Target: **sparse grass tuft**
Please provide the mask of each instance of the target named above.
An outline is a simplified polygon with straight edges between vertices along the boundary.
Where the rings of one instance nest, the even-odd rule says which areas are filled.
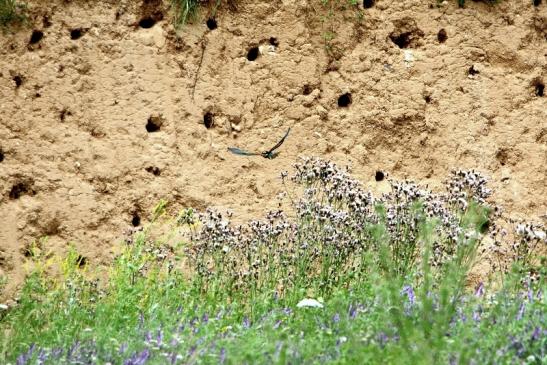
[[[362,22],[364,16],[363,12],[359,7],[359,2],[356,0],[321,0],[321,11],[320,9],[323,32],[323,38],[325,50],[330,62],[340,58],[342,54],[342,50],[334,43],[337,36],[337,31],[339,27],[339,21],[336,14],[340,12],[344,13],[350,10],[355,13],[354,21],[358,24]]]
[[[172,5],[174,10],[174,22],[176,26],[182,26],[196,18],[199,12],[199,0],[171,0]]]
[[[0,0],[0,27],[4,27],[10,24],[20,22],[25,19],[24,12],[26,6],[22,4],[15,0]]]

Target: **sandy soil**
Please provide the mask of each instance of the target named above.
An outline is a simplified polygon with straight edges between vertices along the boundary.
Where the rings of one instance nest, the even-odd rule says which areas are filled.
[[[462,9],[452,0],[438,5],[435,0],[376,1],[372,8],[335,8],[331,16],[318,0],[237,1],[237,7],[223,6],[216,15],[217,29],[209,30],[205,22],[213,10],[203,10],[201,20],[177,33],[171,23],[167,1],[45,1],[30,0],[30,25],[0,34],[0,275],[10,278],[0,300],[13,294],[24,276],[25,253],[31,241],[48,235],[44,250],[63,251],[71,241],[93,266],[108,260],[127,227],[145,223],[160,198],[169,200],[174,211],[187,206],[231,208],[239,219],[255,218],[276,205],[275,195],[283,190],[278,175],[302,155],[314,155],[351,165],[356,176],[376,190],[375,171],[382,170],[397,178],[411,178],[437,187],[453,168],[477,168],[491,178],[494,198],[512,215],[545,220],[547,196],[547,105],[542,89],[547,77],[547,4],[532,5],[532,1],[504,1],[497,5],[470,1]],[[289,126],[293,129],[276,160],[235,156],[226,151],[229,145],[261,151],[276,143]],[[339,96],[350,93],[351,105],[339,107]]]

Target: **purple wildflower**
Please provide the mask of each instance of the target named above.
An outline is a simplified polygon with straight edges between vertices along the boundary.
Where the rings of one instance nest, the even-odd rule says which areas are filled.
[[[350,304],[348,311],[348,315],[350,319],[354,320],[357,314],[357,307],[352,304]]]
[[[145,349],[138,355],[136,360],[135,365],[142,365],[146,363],[150,356],[150,351],[147,349]]]
[[[532,342],[536,341],[540,339],[541,333],[542,332],[540,328],[536,326],[532,334],[531,339]]]
[[[37,359],[39,364],[43,364],[47,359],[48,356],[46,351],[44,349],[40,349]]]
[[[381,332],[377,337],[379,343],[381,348],[385,347],[385,346],[389,340],[389,337],[383,332]]]
[[[139,353],[135,353],[131,358],[125,360],[123,364],[126,365],[143,365],[146,363],[150,356],[150,350],[146,349]]]
[[[190,320],[190,324],[193,328],[194,327],[198,320],[198,318],[197,317],[193,317],[191,321]]]
[[[208,323],[209,319],[209,317],[207,313],[204,313],[202,317],[202,323],[206,323],[204,324]]]
[[[160,328],[157,332],[156,341],[157,345],[161,347],[163,339],[163,333],[161,329]]]
[[[475,296],[478,297],[482,297],[484,295],[484,291],[485,291],[483,282],[480,282],[477,286],[475,290]]]
[[[16,364],[19,365],[23,365],[27,364],[30,359],[31,358],[35,348],[35,344],[32,344],[29,348],[29,349],[26,353],[22,354],[18,357],[17,356]]]
[[[522,357],[525,351],[525,347],[522,342],[517,339],[516,337],[512,336],[510,336],[511,341],[511,345],[510,347],[515,350],[516,350],[517,354],[517,356]]]
[[[478,322],[479,322],[481,318],[480,314],[480,310],[476,310],[478,311],[474,311],[472,317],[473,321]]]
[[[335,323],[339,323],[340,319],[340,317],[339,313],[336,313],[333,317],[333,322]]]
[[[220,351],[220,356],[219,360],[220,364],[224,364],[224,363],[226,359],[226,350],[223,346]]]
[[[277,362],[279,358],[283,345],[283,342],[280,341],[276,343],[276,346],[274,356],[275,361]]]
[[[171,365],[175,365],[177,361],[177,354],[174,350],[170,355],[170,363]]]
[[[279,327],[282,322],[281,320],[277,320],[273,326],[274,329],[280,328]]]
[[[516,316],[516,320],[519,321],[522,319],[525,311],[525,304],[523,301],[520,305],[519,310]]]
[[[55,359],[59,359],[62,355],[63,353],[63,349],[61,348],[54,348],[51,353],[51,357]]]
[[[70,360],[72,356],[75,352],[79,346],[80,345],[79,341],[76,341],[69,349],[66,356],[67,360]]]
[[[191,346],[188,352],[188,356],[192,356],[195,352],[197,347],[194,345],[195,346]]]
[[[415,301],[415,294],[413,289],[412,286],[408,285],[405,285],[402,290],[402,294],[406,294],[411,305],[414,305]]]
[[[251,325],[249,318],[246,315],[243,320],[243,326],[245,329],[249,329]]]

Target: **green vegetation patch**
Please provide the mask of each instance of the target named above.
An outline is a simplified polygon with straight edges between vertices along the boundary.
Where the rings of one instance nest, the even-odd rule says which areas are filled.
[[[10,24],[20,22],[24,20],[25,18],[24,14],[25,6],[15,0],[0,0],[0,27],[8,26],[6,25]]]
[[[481,257],[481,241],[496,230],[491,222],[497,211],[485,201],[490,192],[483,177],[475,171],[457,171],[448,178],[446,193],[435,194],[411,182],[390,181],[392,192],[376,198],[344,169],[330,162],[317,159],[305,159],[295,165],[295,174],[282,173],[282,181],[295,210],[289,215],[275,210],[264,219],[234,226],[226,216],[212,210],[200,213],[187,208],[174,217],[167,216],[167,202],[161,201],[152,213],[153,222],[127,239],[108,271],[95,269],[73,249],[59,264],[46,252],[47,241],[32,250],[35,268],[25,283],[17,305],[0,311],[0,363],[16,364],[286,364],[290,363],[385,364],[519,363],[540,364],[547,362],[546,270],[529,251],[546,248],[545,231],[540,225],[520,224],[515,232],[515,263],[489,282],[471,287],[466,282],[474,263]],[[60,275],[51,276],[52,268],[60,268]]]
[[[170,0],[174,10],[174,23],[178,26],[184,25],[188,22],[196,18],[196,17],[199,12],[199,8],[200,4],[199,0]]]

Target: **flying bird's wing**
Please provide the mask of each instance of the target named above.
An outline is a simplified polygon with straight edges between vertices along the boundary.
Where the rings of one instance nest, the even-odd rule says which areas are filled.
[[[228,150],[233,153],[239,155],[247,156],[251,156],[262,155],[259,153],[254,153],[242,150],[238,148],[233,147],[229,147]]]
[[[280,147],[282,145],[289,134],[290,130],[290,128],[289,128],[286,133],[280,141],[272,148],[268,151],[267,151],[260,153],[249,152],[238,148],[233,147],[229,147],[228,150],[233,153],[238,155],[249,156],[256,156],[258,155],[271,159],[275,158],[278,154],[273,152]]]
[[[286,133],[280,141],[272,148],[267,152],[270,154],[273,152],[282,145],[289,134],[290,130],[290,126]]]

